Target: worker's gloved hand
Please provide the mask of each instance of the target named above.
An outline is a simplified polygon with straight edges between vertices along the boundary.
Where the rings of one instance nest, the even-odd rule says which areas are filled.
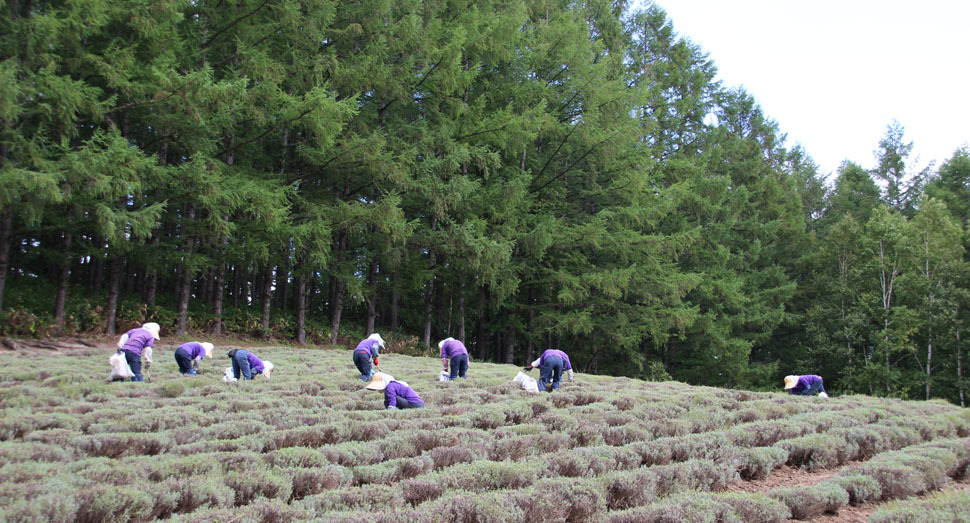
[[[572,371],[571,369],[567,371],[568,375],[568,381],[572,382],[574,378],[573,369]]]
[[[531,371],[534,367],[531,365],[529,365],[525,367],[524,366],[523,371],[527,372]]]
[[[399,409],[395,406],[388,406],[386,410],[397,410]]]
[[[379,365],[378,358],[376,357],[374,357],[374,365]]]

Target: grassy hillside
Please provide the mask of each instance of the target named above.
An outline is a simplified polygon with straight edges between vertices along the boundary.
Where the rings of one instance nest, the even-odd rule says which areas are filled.
[[[856,396],[821,399],[582,375],[555,393],[530,395],[511,383],[517,367],[472,362],[466,382],[439,383],[440,359],[382,355],[382,369],[407,382],[428,402],[425,410],[384,411],[381,393],[363,390],[348,351],[260,347],[251,350],[277,364],[273,379],[227,384],[220,379],[229,362],[221,346],[196,379],[179,377],[171,348],[156,350],[151,383],[107,383],[109,347],[71,351],[7,351],[0,354],[0,521],[115,521],[169,518],[181,521],[285,521],[315,518],[330,521],[661,521],[784,521],[793,516],[805,519],[854,504],[910,499],[881,508],[872,519],[886,522],[912,513],[967,514],[970,499],[959,491],[925,499],[913,498],[965,477],[970,459],[970,412],[943,402],[905,402]],[[781,467],[834,471],[827,479],[808,486],[739,492],[732,486],[755,483]]]

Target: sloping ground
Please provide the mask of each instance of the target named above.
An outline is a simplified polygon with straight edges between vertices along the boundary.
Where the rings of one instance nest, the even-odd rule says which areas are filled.
[[[384,411],[381,394],[363,390],[349,352],[271,347],[251,349],[277,366],[272,379],[230,384],[221,382],[228,347],[217,347],[217,361],[206,361],[198,378],[180,378],[169,346],[156,349],[152,383],[107,383],[109,349],[0,351],[0,469],[0,520],[39,521],[213,520],[456,521],[785,521],[791,518],[842,521],[893,499],[914,500],[965,479],[970,456],[970,412],[942,402],[906,402],[855,396],[827,400],[584,375],[553,394],[527,394],[510,381],[518,370],[515,366],[472,363],[467,381],[438,383],[440,360],[389,354],[380,359],[384,370],[411,384],[429,405],[424,410]],[[929,506],[942,514],[967,502],[954,496]]]

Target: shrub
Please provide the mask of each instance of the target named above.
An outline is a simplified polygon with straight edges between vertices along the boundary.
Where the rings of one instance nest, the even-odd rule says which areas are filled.
[[[493,492],[482,494],[472,494],[461,492],[446,495],[422,505],[414,511],[409,519],[420,521],[431,521],[445,523],[473,522],[478,523],[506,523],[512,521],[525,521],[524,511],[515,503],[511,500],[509,494],[502,492]]]
[[[401,482],[400,489],[403,492],[404,500],[408,503],[414,506],[439,497],[444,490],[441,485],[431,481],[409,479]]]
[[[297,468],[284,470],[290,477],[292,489],[289,501],[302,499],[307,496],[317,494],[323,491],[351,485],[354,477],[352,472],[346,468],[334,465],[330,465],[323,467],[308,469]]]
[[[825,481],[830,481],[836,484],[845,490],[849,496],[849,503],[852,505],[859,505],[878,500],[880,496],[881,490],[880,484],[874,478],[859,474],[844,476],[836,476]]]
[[[606,498],[606,504],[609,510],[621,510],[645,505],[656,500],[657,496],[657,474],[646,467],[634,470],[613,472],[598,478],[603,485]]]
[[[804,468],[810,471],[834,467],[842,464],[858,454],[858,447],[849,443],[843,438],[834,434],[812,434],[778,442],[774,446],[788,451],[787,463],[793,467]]]
[[[769,496],[785,503],[791,511],[793,517],[797,519],[808,519],[825,512],[836,511],[847,504],[849,500],[849,494],[837,484],[830,482],[823,482],[816,485],[774,489],[768,492]]]
[[[469,448],[465,446],[457,446],[453,447],[440,447],[436,448],[431,451],[431,456],[433,463],[435,469],[446,467],[459,463],[464,463],[473,461],[475,457]]]
[[[652,467],[658,476],[657,487],[658,496],[663,497],[671,493],[686,490],[700,490],[707,491],[724,489],[729,481],[733,479],[735,470],[733,466],[728,464],[717,464],[710,460],[690,460],[686,462]]]
[[[932,515],[933,521],[943,521],[964,522],[970,520],[970,491],[940,493],[925,499],[915,499],[892,502],[880,507],[870,515],[869,521],[873,523],[884,523],[910,521],[926,521],[928,515]]]
[[[532,466],[509,462],[496,462],[479,460],[460,467],[453,467],[439,470],[417,477],[419,479],[437,482],[446,488],[478,491],[485,490],[514,489],[531,485],[536,479],[536,470]]]
[[[110,520],[124,521],[129,520],[143,520],[152,519],[152,513],[155,503],[151,495],[146,492],[127,487],[107,486],[92,484],[78,490],[74,497],[77,507],[75,521],[82,523],[99,523]]]
[[[741,478],[745,480],[758,480],[765,479],[773,470],[786,462],[788,458],[788,451],[782,448],[772,447],[756,447],[748,449],[739,449],[739,456],[740,465],[738,471]]]
[[[523,509],[526,521],[571,522],[599,521],[606,510],[606,498],[600,483],[590,480],[567,480],[558,478],[541,480],[532,487],[518,494],[519,506]]]
[[[233,505],[237,507],[250,504],[257,497],[289,499],[292,489],[290,478],[280,476],[276,473],[261,467],[255,466],[245,470],[228,472],[224,478],[224,484],[234,492]]]
[[[402,508],[405,502],[399,486],[377,485],[367,485],[363,487],[346,487],[322,491],[318,494],[305,497],[301,500],[294,501],[293,506],[307,512],[315,514],[328,513],[328,519],[331,511],[342,511],[355,510],[384,512]]]
[[[175,398],[181,396],[185,389],[184,383],[177,381],[172,381],[170,382],[164,383],[156,387],[156,393],[160,396],[166,398]]]

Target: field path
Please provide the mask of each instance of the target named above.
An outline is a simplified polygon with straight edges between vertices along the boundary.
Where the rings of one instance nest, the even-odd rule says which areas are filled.
[[[817,484],[835,475],[839,469],[831,469],[812,472],[786,466],[775,469],[765,480],[739,481],[729,484],[727,490],[733,492],[760,493],[765,494],[772,489],[782,487],[792,487]],[[813,518],[807,521],[831,523],[863,523],[867,521],[869,515],[880,507],[883,503],[869,503],[857,506],[847,505],[836,514],[826,513]],[[970,490],[970,477],[941,488],[940,491],[959,491]],[[935,491],[916,497],[922,499],[935,494]],[[850,466],[855,462],[851,462],[846,465]],[[793,522],[801,520],[789,520]]]

